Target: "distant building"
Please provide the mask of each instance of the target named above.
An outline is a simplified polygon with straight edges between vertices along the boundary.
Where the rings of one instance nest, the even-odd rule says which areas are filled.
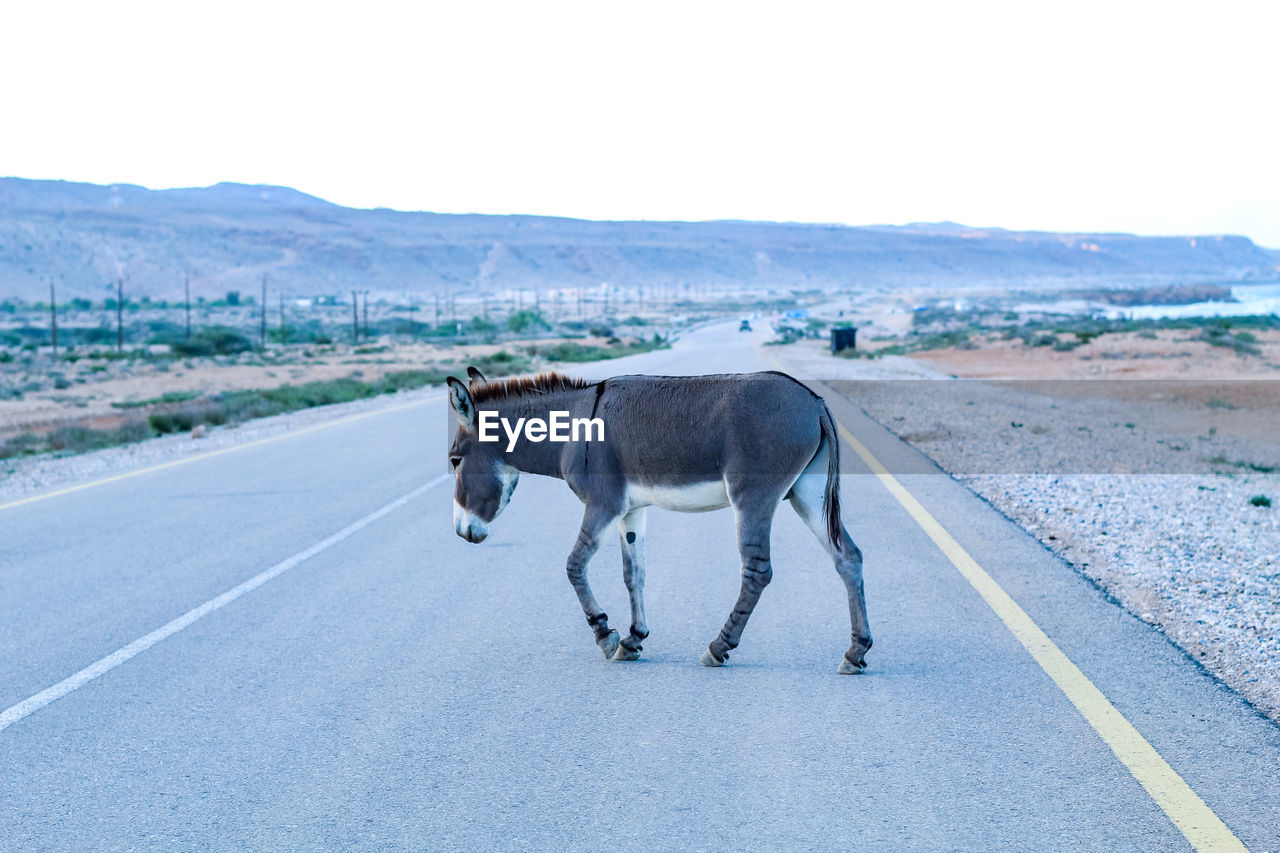
[[[845,349],[856,349],[856,339],[857,329],[853,327],[837,327],[831,329],[831,350],[833,354],[838,353]]]

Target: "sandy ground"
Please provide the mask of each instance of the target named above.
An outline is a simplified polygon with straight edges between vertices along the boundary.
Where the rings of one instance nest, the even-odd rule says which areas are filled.
[[[1026,379],[1088,379],[1103,378],[1126,379],[1280,379],[1280,331],[1256,332],[1261,355],[1242,355],[1197,339],[1194,330],[1161,330],[1149,338],[1137,333],[1107,334],[1068,352],[1054,351],[1051,346],[1027,347],[1019,340],[983,342],[977,349],[965,350],[951,348],[915,353],[908,358],[940,373],[965,378]]]

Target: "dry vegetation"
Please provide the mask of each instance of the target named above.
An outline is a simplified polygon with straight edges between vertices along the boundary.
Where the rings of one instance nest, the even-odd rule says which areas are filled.
[[[385,309],[359,327],[340,327],[340,316],[311,321],[304,329],[286,326],[268,330],[265,342],[252,325],[254,311],[233,306],[201,310],[205,322],[188,334],[173,322],[173,307],[138,307],[123,330],[124,346],[115,348],[101,326],[75,326],[75,311],[64,318],[57,351],[37,305],[9,312],[10,325],[0,325],[0,459],[49,452],[74,453],[158,436],[442,383],[445,377],[473,364],[494,377],[552,365],[611,358],[665,346],[671,325],[656,327],[649,319],[633,315],[618,323],[566,321],[553,322],[534,309],[515,310],[502,317],[440,322],[423,329]],[[335,344],[334,337],[344,332],[357,340]]]

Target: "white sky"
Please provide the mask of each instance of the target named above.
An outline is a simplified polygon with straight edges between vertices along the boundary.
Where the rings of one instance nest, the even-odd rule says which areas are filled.
[[[287,185],[345,205],[453,212],[536,213],[594,218],[795,220],[858,224],[945,220],[1018,228],[1184,233],[1235,232],[1280,248],[1280,80],[1278,3],[767,3],[483,3],[110,2],[6,4],[0,22],[0,174],[164,187],[205,185],[224,180]]]

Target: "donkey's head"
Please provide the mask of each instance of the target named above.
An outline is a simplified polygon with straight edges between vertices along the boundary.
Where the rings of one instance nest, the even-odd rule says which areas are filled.
[[[504,460],[501,442],[479,442],[477,435],[477,416],[476,407],[467,385],[453,377],[448,377],[450,403],[460,425],[449,449],[449,461],[455,477],[454,518],[455,533],[468,541],[478,543],[487,538],[489,525],[505,508],[517,484],[519,471]],[[467,372],[473,382],[482,383],[486,380],[479,371],[472,367]]]

